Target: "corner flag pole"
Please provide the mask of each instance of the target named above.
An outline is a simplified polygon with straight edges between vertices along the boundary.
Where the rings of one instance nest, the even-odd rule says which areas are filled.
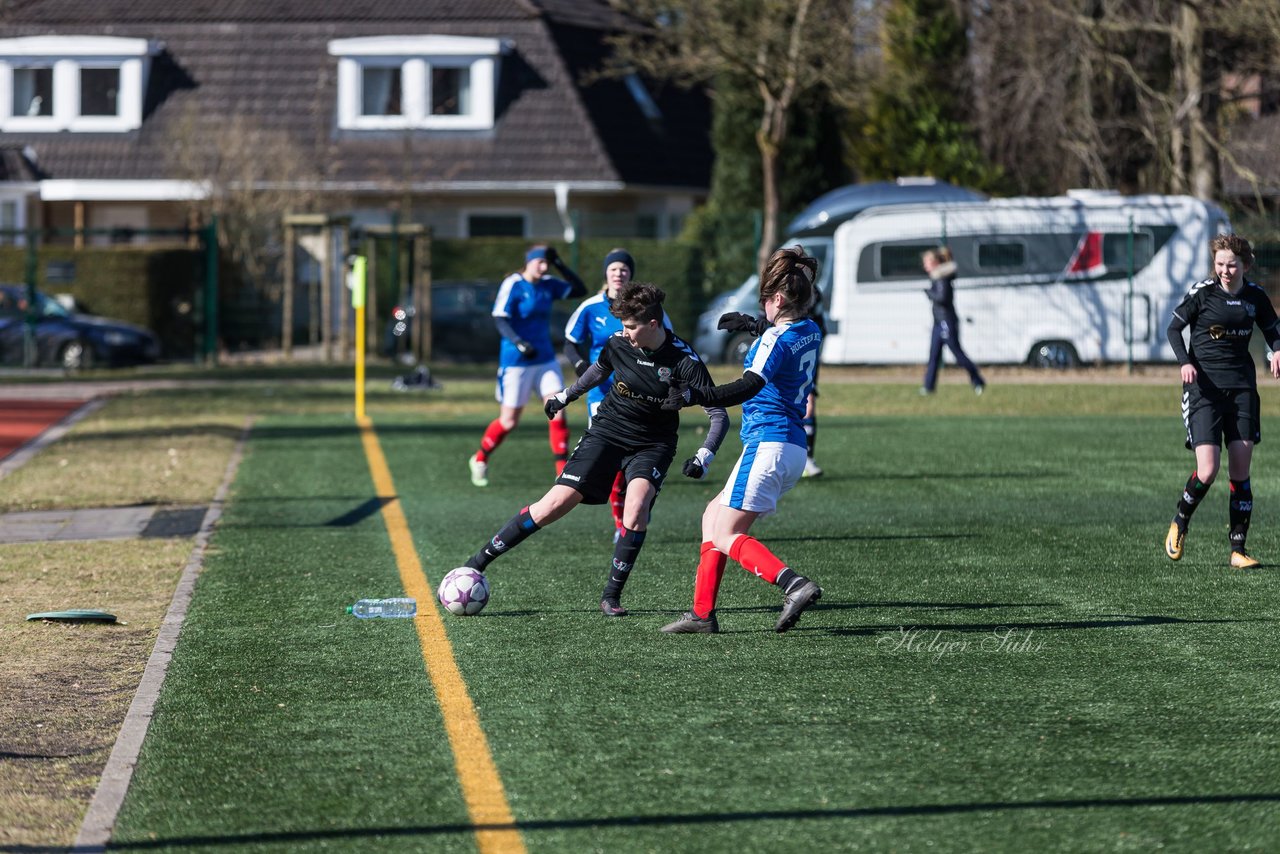
[[[348,286],[351,291],[351,302],[355,315],[355,416],[358,422],[365,418],[365,340],[366,332],[365,315],[366,259],[363,255],[354,255],[351,260],[351,268],[348,279]]]

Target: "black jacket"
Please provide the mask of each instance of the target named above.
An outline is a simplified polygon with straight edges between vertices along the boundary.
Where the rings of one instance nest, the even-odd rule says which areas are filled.
[[[957,265],[953,262],[947,262],[934,268],[930,273],[931,284],[926,293],[932,304],[934,321],[949,321],[954,324],[956,320],[956,314],[953,302],[953,288]]]

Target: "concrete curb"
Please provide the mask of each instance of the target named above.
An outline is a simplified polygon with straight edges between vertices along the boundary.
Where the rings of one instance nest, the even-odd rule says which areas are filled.
[[[141,746],[153,715],[155,705],[182,628],[212,532],[221,514],[232,481],[241,461],[252,425],[252,419],[247,419],[225,471],[224,477],[205,515],[194,545],[158,634],[155,645],[92,800],[86,813],[73,848],[75,852],[105,852],[139,757]]]

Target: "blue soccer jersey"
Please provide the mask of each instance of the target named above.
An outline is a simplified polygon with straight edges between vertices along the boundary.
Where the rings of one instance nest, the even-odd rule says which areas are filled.
[[[589,362],[596,362],[609,337],[622,332],[622,322],[611,313],[611,300],[602,292],[584,300],[569,318],[565,332],[566,339],[573,344],[586,344],[589,349]],[[588,404],[602,402],[613,382],[611,375],[604,383],[589,390],[587,396]],[[663,324],[669,331],[673,328],[664,311]]]
[[[814,386],[822,335],[817,325],[810,317],[782,327],[770,327],[754,342],[745,359],[745,370],[757,374],[766,380],[766,387],[742,406],[741,438],[744,444],[772,441],[807,446],[802,423],[808,397]]]
[[[550,320],[553,301],[572,295],[573,287],[569,282],[545,275],[535,283],[528,282],[520,273],[513,273],[502,282],[493,306],[492,316],[506,319],[518,337],[535,347],[534,358],[523,356],[513,342],[504,337],[500,343],[500,367],[526,366],[555,360],[555,355],[550,334]]]
[[[573,344],[586,344],[589,350],[588,362],[593,362],[597,360],[609,337],[622,331],[622,322],[610,313],[610,302],[603,292],[586,299],[581,303],[570,317],[565,330],[566,339]],[[589,404],[599,403],[603,400],[613,381],[612,374],[603,384],[588,390],[587,399]]]

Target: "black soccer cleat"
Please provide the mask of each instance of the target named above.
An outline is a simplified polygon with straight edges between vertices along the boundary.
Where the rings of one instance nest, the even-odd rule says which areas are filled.
[[[816,583],[802,576],[792,588],[792,592],[786,594],[781,614],[775,625],[775,632],[782,633],[788,631],[797,623],[802,613],[820,598],[823,591]]]
[[[605,617],[620,617],[628,615],[628,610],[621,606],[619,600],[615,598],[605,598],[600,603],[600,608]]]
[[[719,633],[718,622],[714,611],[705,619],[698,617],[692,610],[684,614],[677,620],[661,628],[663,633]]]

